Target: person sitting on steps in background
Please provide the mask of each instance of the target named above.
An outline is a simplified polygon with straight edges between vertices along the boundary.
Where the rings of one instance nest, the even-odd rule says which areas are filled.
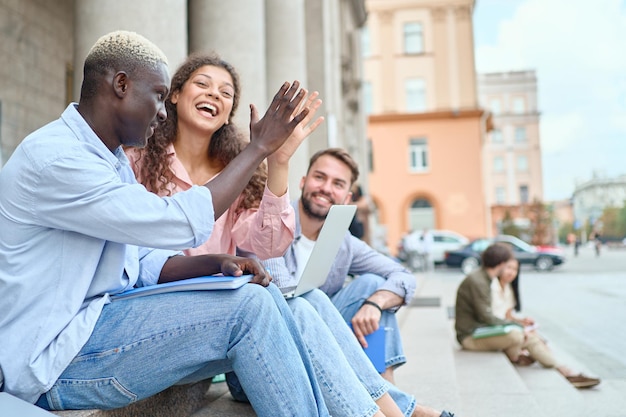
[[[457,291],[455,313],[455,328],[458,341],[464,349],[475,351],[503,351],[512,363],[518,366],[529,366],[539,359],[544,366],[556,366],[554,359],[543,341],[533,332],[525,332],[524,325],[530,325],[532,320],[526,319],[514,320],[512,314],[515,304],[513,291],[510,285],[505,286],[508,300],[504,308],[500,296],[494,298],[494,292],[499,295],[504,292],[497,289],[501,286],[500,276],[510,284],[516,277],[511,271],[511,265],[516,261],[509,246],[501,243],[493,243],[481,255],[481,267],[470,273],[461,283]],[[479,328],[490,326],[513,324],[507,333],[480,338],[474,337],[474,331]],[[570,374],[568,380],[577,387],[590,387],[598,384],[599,380],[581,375]],[[509,317],[505,314],[509,310]]]
[[[558,363],[554,355],[544,340],[539,335],[536,329],[537,325],[533,318],[521,316],[517,313],[520,299],[519,290],[520,262],[512,257],[506,264],[504,269],[497,279],[493,281],[491,286],[492,300],[492,311],[495,316],[524,326],[525,332],[527,349],[530,357],[546,368],[554,368],[574,386],[578,388],[588,388],[600,384],[600,379],[587,376],[575,371],[564,365]],[[515,290],[513,283],[518,283],[518,291]]]

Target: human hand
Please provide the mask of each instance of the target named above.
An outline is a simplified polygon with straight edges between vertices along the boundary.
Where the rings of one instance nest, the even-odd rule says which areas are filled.
[[[323,116],[318,117],[315,121],[311,122],[322,102],[318,97],[319,93],[315,91],[308,96],[307,100],[294,110],[291,118],[295,118],[303,109],[309,109],[306,115],[279,149],[268,157],[268,163],[286,164],[306,137],[308,137],[324,120]],[[306,96],[307,90],[303,89],[305,93]]]
[[[353,331],[359,342],[363,348],[369,347],[365,338],[366,336],[376,331],[379,327],[379,322],[382,314],[380,310],[374,306],[367,304],[361,305],[361,307],[353,317],[351,321]]]
[[[271,276],[267,272],[263,266],[255,259],[229,255],[225,255],[225,257],[220,264],[221,271],[224,275],[239,276],[243,275],[244,273],[254,275],[250,282],[261,285],[265,287],[268,286],[271,280]]]
[[[251,133],[251,144],[258,147],[268,156],[281,147],[301,121],[305,118],[309,111],[306,107],[296,114],[297,110],[306,96],[306,90],[299,90],[299,82],[295,81],[291,85],[287,82],[283,84],[273,99],[265,113],[263,118],[259,119],[258,111],[253,104],[250,105],[251,111],[250,131]]]

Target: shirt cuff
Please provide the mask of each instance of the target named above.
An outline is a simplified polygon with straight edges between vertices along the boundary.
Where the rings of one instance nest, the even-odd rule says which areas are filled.
[[[287,210],[291,207],[290,203],[289,194],[289,189],[280,197],[276,196],[266,185],[265,187],[263,196],[261,202],[263,206],[263,210],[269,214],[279,214]]]

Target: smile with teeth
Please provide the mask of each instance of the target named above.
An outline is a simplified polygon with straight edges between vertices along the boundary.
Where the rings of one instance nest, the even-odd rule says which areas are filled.
[[[196,108],[200,110],[209,112],[212,116],[215,116],[217,113],[217,108],[213,105],[209,103],[205,102],[204,102],[197,105]]]
[[[331,198],[322,194],[317,193],[313,195],[313,196],[316,201],[330,204],[334,204]]]

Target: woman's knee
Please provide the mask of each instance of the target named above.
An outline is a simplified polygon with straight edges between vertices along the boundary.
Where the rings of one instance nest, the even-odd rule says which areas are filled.
[[[295,297],[292,299],[290,299],[288,303],[294,317],[298,320],[304,320],[309,319],[317,314],[316,311],[308,300],[300,297]]]
[[[510,342],[510,346],[515,346],[519,345],[521,347],[523,344],[525,340],[525,336],[523,331],[522,330],[512,329],[507,335],[505,335],[506,339]]]

